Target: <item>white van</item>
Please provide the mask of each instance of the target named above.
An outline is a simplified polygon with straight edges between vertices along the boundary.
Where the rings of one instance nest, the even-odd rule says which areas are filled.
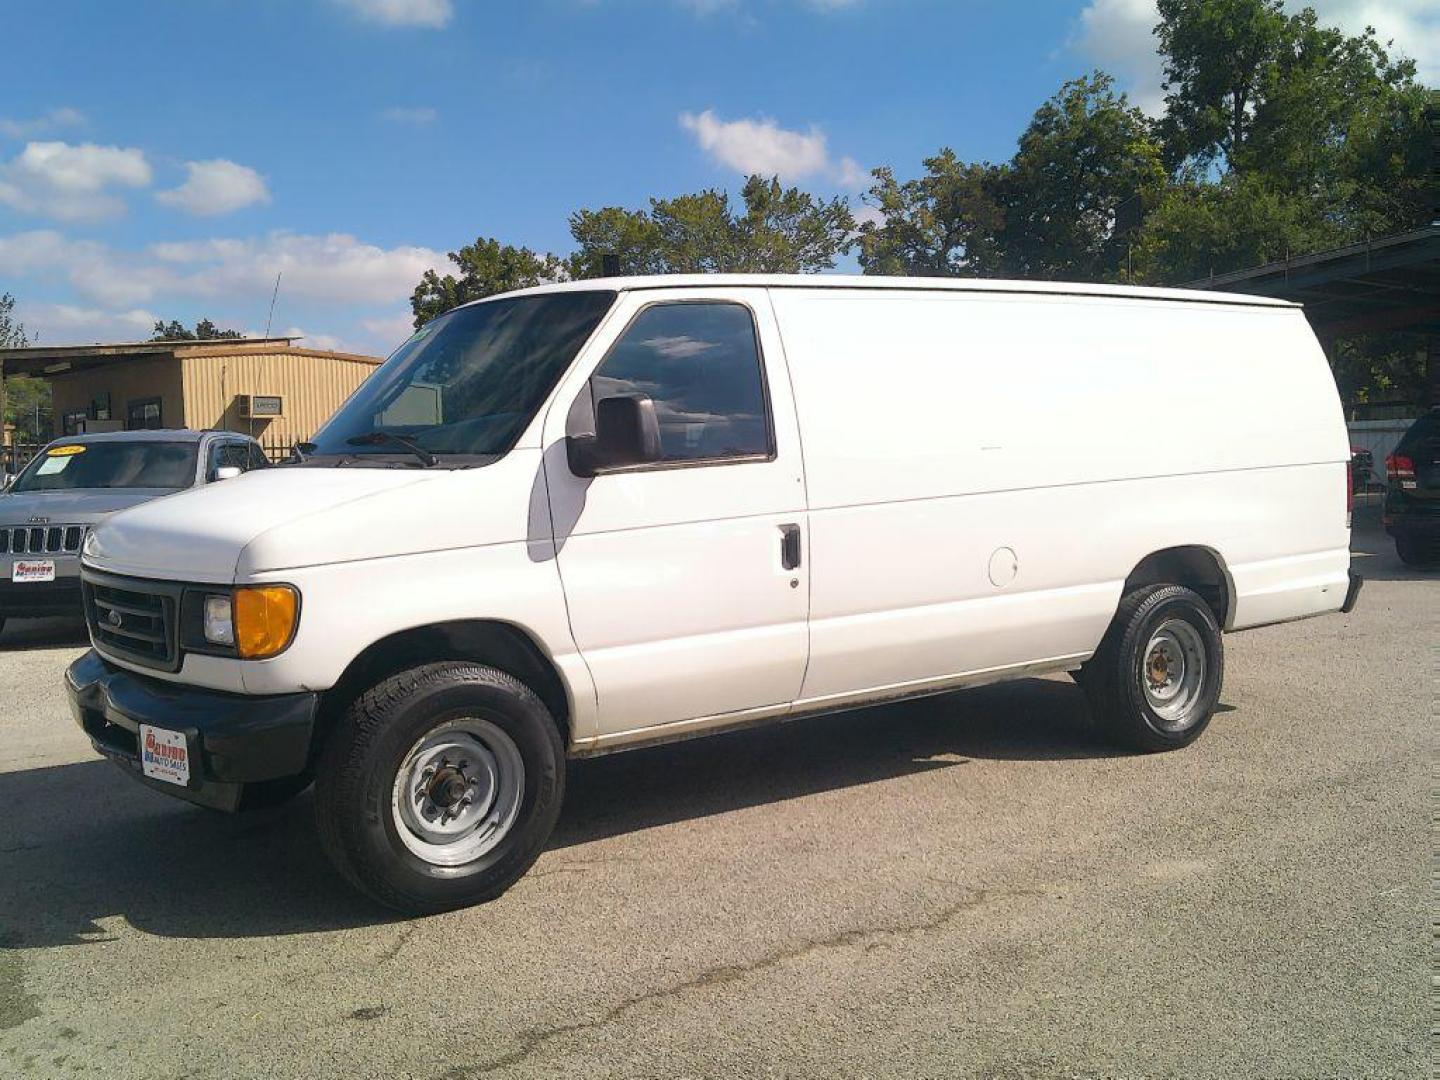
[[[575,282],[499,296],[446,313],[415,333],[344,405],[293,463],[127,511],[99,526],[84,547],[84,589],[93,649],[66,674],[74,713],[97,748],[158,790],[225,810],[288,797],[314,780],[320,835],[341,873],[372,897],[406,912],[438,911],[495,897],[522,875],[543,848],[560,811],[567,758],[1035,673],[1074,671],[1107,738],[1146,752],[1186,746],[1207,726],[1222,684],[1221,632],[1349,609],[1360,583],[1349,571],[1348,441],[1333,378],[1298,306],[1228,295],[1087,285],[879,278],[704,276]]]

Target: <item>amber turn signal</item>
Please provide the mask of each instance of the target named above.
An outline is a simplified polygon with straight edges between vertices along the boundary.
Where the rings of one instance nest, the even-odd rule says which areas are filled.
[[[299,605],[297,592],[289,585],[238,587],[234,593],[234,625],[235,647],[240,658],[263,659],[277,655],[289,646],[295,631]]]

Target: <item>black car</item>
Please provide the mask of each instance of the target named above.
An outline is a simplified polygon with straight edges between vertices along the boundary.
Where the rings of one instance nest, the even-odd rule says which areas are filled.
[[[1387,533],[1394,537],[1399,558],[1408,565],[1421,565],[1440,561],[1440,407],[1435,407],[1413,424],[1386,461],[1388,480],[1383,522]]]

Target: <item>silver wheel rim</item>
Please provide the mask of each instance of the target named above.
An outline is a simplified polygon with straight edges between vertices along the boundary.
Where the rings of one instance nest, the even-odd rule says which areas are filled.
[[[1153,633],[1144,651],[1140,672],[1141,686],[1148,704],[1159,720],[1161,728],[1170,732],[1184,730],[1197,721],[1196,708],[1204,689],[1207,663],[1204,642],[1198,630],[1183,619],[1170,619],[1161,624]]]
[[[524,763],[517,746],[507,733],[489,721],[475,716],[448,721],[427,733],[413,745],[398,769],[392,791],[392,823],[408,851],[430,864],[448,868],[468,864],[492,851],[509,832],[518,817],[524,786]]]

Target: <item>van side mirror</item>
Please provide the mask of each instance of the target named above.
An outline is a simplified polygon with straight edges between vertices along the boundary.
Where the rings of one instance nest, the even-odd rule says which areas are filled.
[[[658,420],[653,400],[644,395],[623,395],[603,398],[595,406],[595,435],[572,435],[567,438],[567,455],[571,470],[577,476],[592,477],[602,472],[658,461],[662,455]]]
[[[236,478],[242,474],[243,470],[236,466],[219,466],[212,472],[211,481],[218,481]]]

